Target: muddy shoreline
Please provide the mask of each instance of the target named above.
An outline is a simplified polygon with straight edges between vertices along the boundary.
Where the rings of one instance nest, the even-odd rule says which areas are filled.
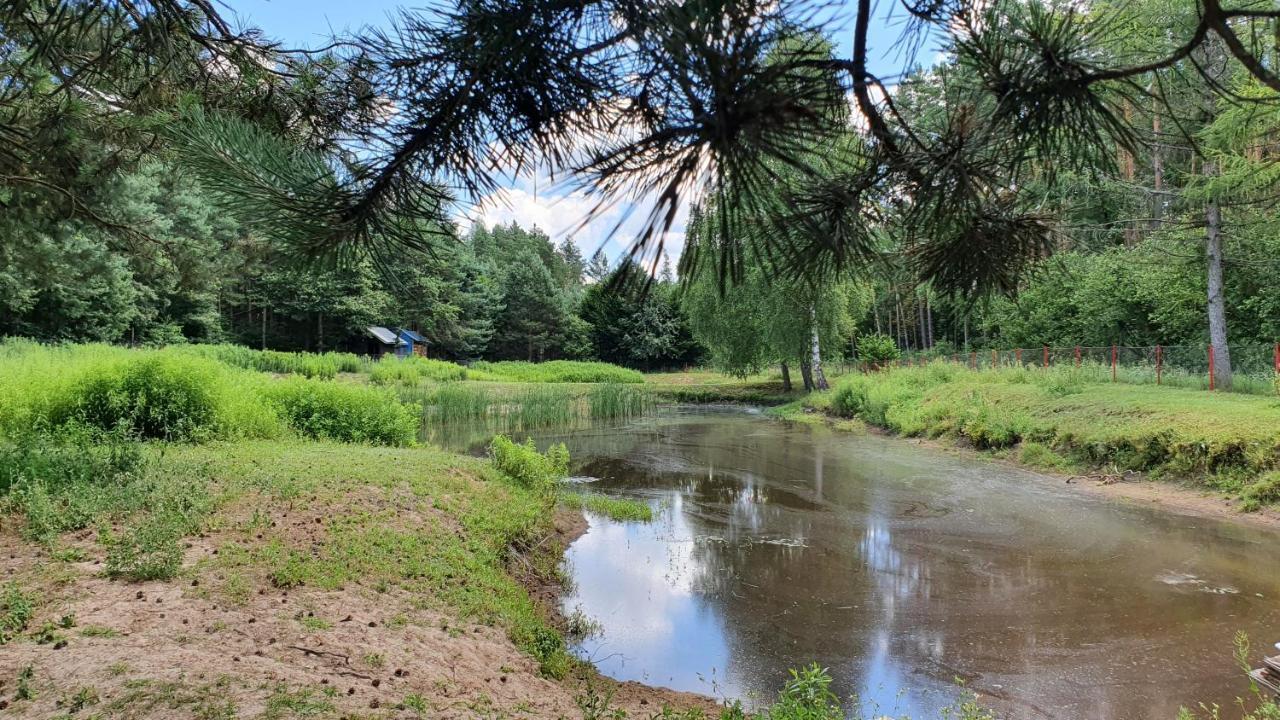
[[[1210,489],[1193,486],[1187,481],[1155,480],[1142,473],[1131,473],[1119,480],[1102,479],[1098,474],[1067,474],[1020,462],[1012,457],[995,457],[974,448],[961,440],[945,440],[905,437],[881,427],[864,424],[865,432],[881,437],[891,438],[945,452],[1012,467],[1032,473],[1044,482],[1066,484],[1082,493],[1160,509],[1188,516],[1219,519],[1266,529],[1280,529],[1280,509],[1265,508],[1252,512],[1240,511],[1234,502]],[[806,415],[822,418],[823,426],[835,432],[850,432],[838,419],[806,409]],[[782,417],[791,423],[796,420]]]

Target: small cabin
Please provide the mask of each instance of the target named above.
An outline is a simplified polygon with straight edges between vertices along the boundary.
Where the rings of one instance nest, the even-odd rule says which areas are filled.
[[[411,351],[409,344],[399,336],[397,332],[382,326],[371,326],[366,328],[369,341],[366,346],[368,355],[379,358],[389,354],[399,357],[407,356]]]
[[[427,350],[429,343],[425,337],[413,330],[400,328],[397,332],[400,339],[408,344],[408,350],[407,354],[415,355],[421,357],[428,357]]]

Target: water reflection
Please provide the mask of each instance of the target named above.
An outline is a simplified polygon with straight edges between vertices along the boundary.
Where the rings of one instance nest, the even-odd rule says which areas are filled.
[[[619,426],[599,427],[540,438],[569,443],[576,474],[601,478],[591,489],[646,499],[660,510],[654,524],[621,524],[598,518],[568,553],[577,589],[564,602],[601,622],[603,634],[579,648],[611,676],[746,700],[773,694],[789,668],[814,661],[832,669],[838,693],[855,694],[874,712],[926,716],[954,699],[959,678],[1014,717],[1173,717],[1178,706],[1204,700],[1226,703],[1245,689],[1231,661],[1231,636],[1238,628],[1252,631],[1261,642],[1280,620],[1273,598],[1280,594],[1280,562],[1272,533],[1096,500],[1007,468],[930,451],[900,440],[832,434],[806,427],[790,427],[738,412],[681,412]]]

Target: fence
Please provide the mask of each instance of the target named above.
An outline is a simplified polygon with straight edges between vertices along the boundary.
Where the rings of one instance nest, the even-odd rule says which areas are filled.
[[[1222,387],[1214,372],[1220,359],[1216,358],[1212,346],[1089,346],[1020,348],[1001,350],[976,350],[946,355],[926,352],[909,354],[894,362],[894,366],[914,366],[941,359],[975,369],[1075,367],[1097,376],[1099,380],[1139,384],[1154,384],[1209,390],[1226,390],[1256,394],[1276,394],[1280,372],[1280,343],[1273,345],[1239,345],[1227,346],[1233,376],[1229,388]]]

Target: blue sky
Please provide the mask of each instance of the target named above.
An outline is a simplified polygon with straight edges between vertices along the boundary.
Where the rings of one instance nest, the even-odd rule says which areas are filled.
[[[600,247],[613,259],[628,245],[639,218],[623,224],[620,232],[611,232],[628,208],[622,204],[583,227],[581,223],[594,201],[559,189],[546,177],[522,177],[513,179],[509,188],[498,196],[486,198],[478,204],[459,209],[461,223],[478,221],[490,224],[515,220],[525,227],[535,225],[548,232],[557,243],[567,236],[588,256]],[[223,7],[243,25],[261,28],[268,37],[295,47],[316,47],[324,44],[334,35],[368,26],[388,26],[400,7],[415,7],[413,1],[396,0],[223,0]],[[887,83],[895,82],[905,61],[895,46],[905,15],[896,0],[880,0],[869,36],[871,69]],[[839,49],[847,55],[851,49],[852,7],[831,9],[835,20],[828,28]],[[668,237],[668,252],[674,261],[683,245],[683,216]],[[920,61],[929,62],[931,54],[922,50]]]

